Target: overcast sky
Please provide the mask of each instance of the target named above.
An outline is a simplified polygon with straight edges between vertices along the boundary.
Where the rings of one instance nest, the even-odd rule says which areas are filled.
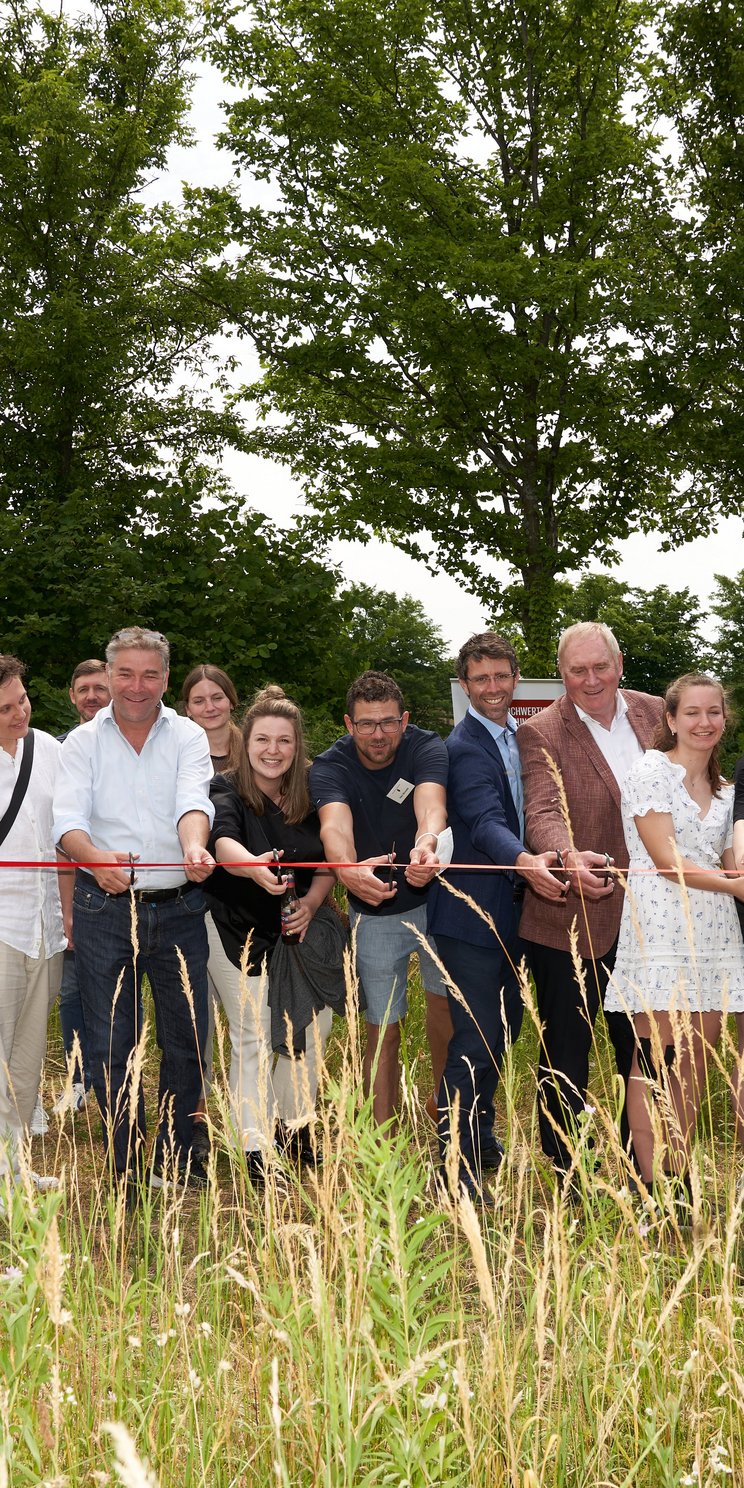
[[[440,626],[446,642],[455,651],[473,630],[482,628],[488,612],[454,580],[441,573],[434,577],[424,568],[390,545],[335,543],[331,553],[349,580],[365,582],[419,598],[430,617]],[[744,569],[744,523],[740,517],[722,520],[715,535],[685,544],[673,553],[662,553],[652,537],[637,535],[619,547],[620,561],[611,571],[614,577],[643,589],[665,584],[672,589],[689,588],[707,607],[717,573],[732,577]],[[191,119],[198,141],[196,149],[172,151],[169,182],[154,183],[148,196],[179,195],[179,183],[184,178],[194,185],[227,183],[232,173],[228,153],[217,150],[213,140],[223,121],[219,101],[227,95],[227,88],[217,73],[206,68],[196,87]],[[301,505],[302,494],[286,469],[257,458],[233,456],[225,464],[237,493],[281,525],[290,524]],[[483,561],[494,577],[494,590],[508,579],[506,566],[493,559]],[[247,377],[255,376],[255,364],[247,367]]]

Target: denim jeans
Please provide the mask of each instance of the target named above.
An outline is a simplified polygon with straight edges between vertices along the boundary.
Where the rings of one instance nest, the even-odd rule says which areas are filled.
[[[65,1053],[69,1061],[72,1055],[76,1033],[80,1048],[79,1069],[77,1066],[72,1080],[84,1084],[86,1089],[90,1088],[89,1059],[87,1048],[87,1040],[75,954],[74,950],[65,950],[60,995],[60,1022]]]
[[[144,1159],[145,1113],[142,1087],[138,1091],[134,1121],[129,1120],[131,1058],[141,1032],[141,984],[144,973],[149,979],[154,1003],[157,1041],[161,1054],[159,1089],[159,1124],[156,1142],[156,1162],[172,1144],[176,1160],[183,1166],[188,1159],[193,1139],[193,1117],[202,1092],[202,1056],[207,1030],[207,943],[204,894],[198,885],[188,885],[182,897],[163,903],[134,903],[129,894],[111,896],[100,889],[93,879],[78,873],[74,894],[73,932],[87,1040],[90,1075],[102,1115],[106,1140],[111,1136],[110,1156],[117,1174],[125,1175],[132,1166],[141,1167]],[[184,990],[177,950],[181,951],[187,970],[192,997]],[[133,913],[136,919],[137,953],[133,952]]]

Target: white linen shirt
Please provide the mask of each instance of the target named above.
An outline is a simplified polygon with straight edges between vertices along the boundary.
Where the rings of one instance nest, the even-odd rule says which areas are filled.
[[[39,870],[0,868],[0,942],[30,958],[38,958],[43,937],[45,960],[64,949],[65,941],[56,867],[52,814],[52,802],[61,751],[59,743],[51,735],[35,730],[34,758],[27,791],[16,818],[0,849],[0,861],[46,861],[55,863],[55,867]],[[0,818],[8,807],[23,756],[26,741],[19,739],[15,756],[0,748]]]
[[[580,719],[588,728],[621,788],[629,770],[645,752],[631,726],[627,717],[627,703],[621,691],[617,691],[615,715],[608,730],[576,705],[576,711]]]
[[[62,745],[58,778],[54,798],[54,840],[58,843],[66,832],[80,829],[88,834],[95,847],[139,855],[140,861],[172,864],[166,869],[136,869],[136,887],[148,890],[178,887],[186,882],[177,825],[182,816],[193,810],[205,812],[211,827],[215,811],[209,797],[209,782],[213,773],[206,732],[198,725],[163,704],[139,754],[121,732],[109,703],[92,720],[72,730]]]

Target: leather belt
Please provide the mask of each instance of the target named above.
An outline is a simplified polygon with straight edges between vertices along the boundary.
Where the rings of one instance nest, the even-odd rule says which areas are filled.
[[[178,901],[191,892],[199,888],[199,884],[188,881],[182,885],[166,889],[152,890],[133,888],[113,897],[123,897],[133,895],[135,902],[145,904],[161,904]]]
[[[163,904],[178,901],[201,886],[194,882],[186,881],[182,885],[156,890],[129,888],[114,894],[107,891],[107,897],[115,898],[134,897],[135,902],[143,904]],[[92,875],[78,870],[78,880],[86,885],[95,884],[95,880]]]

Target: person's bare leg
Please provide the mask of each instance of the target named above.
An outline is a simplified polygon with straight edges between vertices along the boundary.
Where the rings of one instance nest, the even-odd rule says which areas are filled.
[[[438,1095],[444,1070],[449,1045],[453,1031],[448,998],[431,992],[426,992],[426,1030],[431,1059],[433,1079],[433,1088],[435,1099]]]
[[[649,1187],[653,1179],[654,1137],[651,1115],[651,1102],[653,1098],[647,1080],[641,1072],[638,1062],[638,1049],[635,1049],[627,1091],[627,1114],[635,1156],[643,1182]],[[651,1020],[644,1014],[636,1016],[634,1023],[637,1039],[651,1037]]]
[[[678,1122],[677,1141],[670,1143],[673,1170],[683,1175],[689,1167],[692,1140],[698,1117],[708,1073],[711,1051],[720,1037],[722,1016],[718,1011],[693,1016],[691,1029],[684,1028],[680,1040],[680,1052],[671,1072],[670,1091]]]
[[[627,1111],[635,1155],[644,1183],[650,1187],[657,1176],[657,1168],[684,1172],[686,1168],[685,1137],[689,1121],[684,1091],[692,1088],[694,1081],[684,1047],[680,1049],[683,1060],[682,1069],[666,1068],[664,1050],[675,1042],[670,1014],[658,1011],[652,1015],[640,1014],[635,1017],[634,1024],[637,1039],[651,1039],[651,1060],[657,1072],[657,1081],[652,1083],[642,1071],[638,1061],[638,1048],[634,1054],[627,1096]],[[656,1132],[660,1116],[664,1150],[662,1162],[656,1150]]]
[[[367,1039],[363,1059],[363,1078],[365,1095],[370,1094],[372,1070],[379,1044],[379,1055],[373,1087],[373,1114],[377,1125],[383,1125],[395,1116],[398,1104],[400,1029],[399,1021],[385,1026],[383,1031],[378,1025],[367,1024]]]

